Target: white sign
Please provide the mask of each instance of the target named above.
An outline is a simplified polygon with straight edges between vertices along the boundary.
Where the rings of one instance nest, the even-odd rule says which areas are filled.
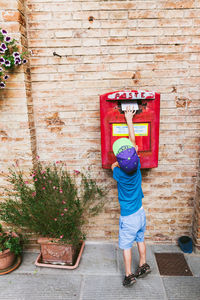
[[[107,98],[109,100],[122,100],[141,99],[155,99],[155,92],[141,91],[120,91],[108,95]]]
[[[138,106],[137,102],[122,102],[121,105],[122,111],[126,111],[127,106],[128,107],[132,110],[135,111],[135,110],[139,110],[139,106]]]
[[[112,124],[112,135],[115,136],[129,136],[128,130],[128,126],[125,124]],[[140,123],[136,124],[133,124],[135,133],[135,136],[148,136],[148,123]]]

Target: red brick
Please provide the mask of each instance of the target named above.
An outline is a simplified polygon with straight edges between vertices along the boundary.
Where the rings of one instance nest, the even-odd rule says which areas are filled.
[[[184,1],[179,0],[175,1],[168,1],[160,2],[160,6],[163,6],[164,8],[177,9],[181,9],[179,8],[184,9],[182,8],[186,9],[193,8],[195,7],[195,1],[193,0],[186,0]]]

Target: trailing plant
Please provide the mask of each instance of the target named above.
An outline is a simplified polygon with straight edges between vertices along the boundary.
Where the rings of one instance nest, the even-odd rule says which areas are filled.
[[[31,232],[47,237],[58,239],[62,242],[72,243],[74,246],[86,237],[83,231],[83,226],[87,221],[89,217],[94,216],[100,212],[104,204],[103,200],[106,193],[106,189],[101,187],[87,174],[76,171],[72,174],[68,172],[62,164],[58,163],[44,165],[38,161],[37,167],[33,170],[31,170],[30,177],[26,178],[23,173],[19,168],[11,169],[8,181],[13,185],[13,190],[6,201],[0,203],[0,218],[7,223],[16,227],[27,229]]]
[[[16,255],[17,255],[21,254],[22,250],[22,243],[20,237],[14,233],[10,232],[5,232],[3,229],[1,223],[0,226],[0,252],[2,252],[8,249]]]
[[[2,29],[0,29],[0,66],[1,64],[0,71],[0,88],[5,88],[6,84],[6,80],[10,77],[7,73],[8,69],[9,70],[13,71],[15,67],[17,67],[22,64],[24,64],[27,62],[24,56],[27,52],[24,52],[20,54],[19,52],[19,48],[17,44],[17,40],[13,39],[9,36],[8,35],[6,30]]]

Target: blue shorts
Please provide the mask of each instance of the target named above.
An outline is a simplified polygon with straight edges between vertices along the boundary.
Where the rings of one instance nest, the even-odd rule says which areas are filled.
[[[123,249],[127,249],[131,248],[134,242],[134,241],[139,242],[143,242],[144,240],[144,233],[146,229],[146,216],[143,207],[141,207],[137,212],[127,216],[120,216],[119,223],[119,248]]]

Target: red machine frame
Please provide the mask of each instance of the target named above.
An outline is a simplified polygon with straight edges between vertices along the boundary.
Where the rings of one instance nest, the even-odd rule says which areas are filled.
[[[139,110],[137,110],[133,118],[133,122],[136,134],[136,143],[138,146],[138,153],[140,157],[141,164],[141,168],[153,168],[158,166],[159,136],[160,110],[160,94],[154,92],[144,91],[138,91],[132,90],[130,91],[117,91],[104,94],[100,96],[100,107],[101,129],[101,145],[102,167],[107,169],[111,168],[111,164],[116,161],[112,148],[114,141],[121,137],[128,137],[128,133],[125,133],[126,129],[126,122],[124,114],[121,108],[121,104],[125,101],[128,103],[137,102]]]

